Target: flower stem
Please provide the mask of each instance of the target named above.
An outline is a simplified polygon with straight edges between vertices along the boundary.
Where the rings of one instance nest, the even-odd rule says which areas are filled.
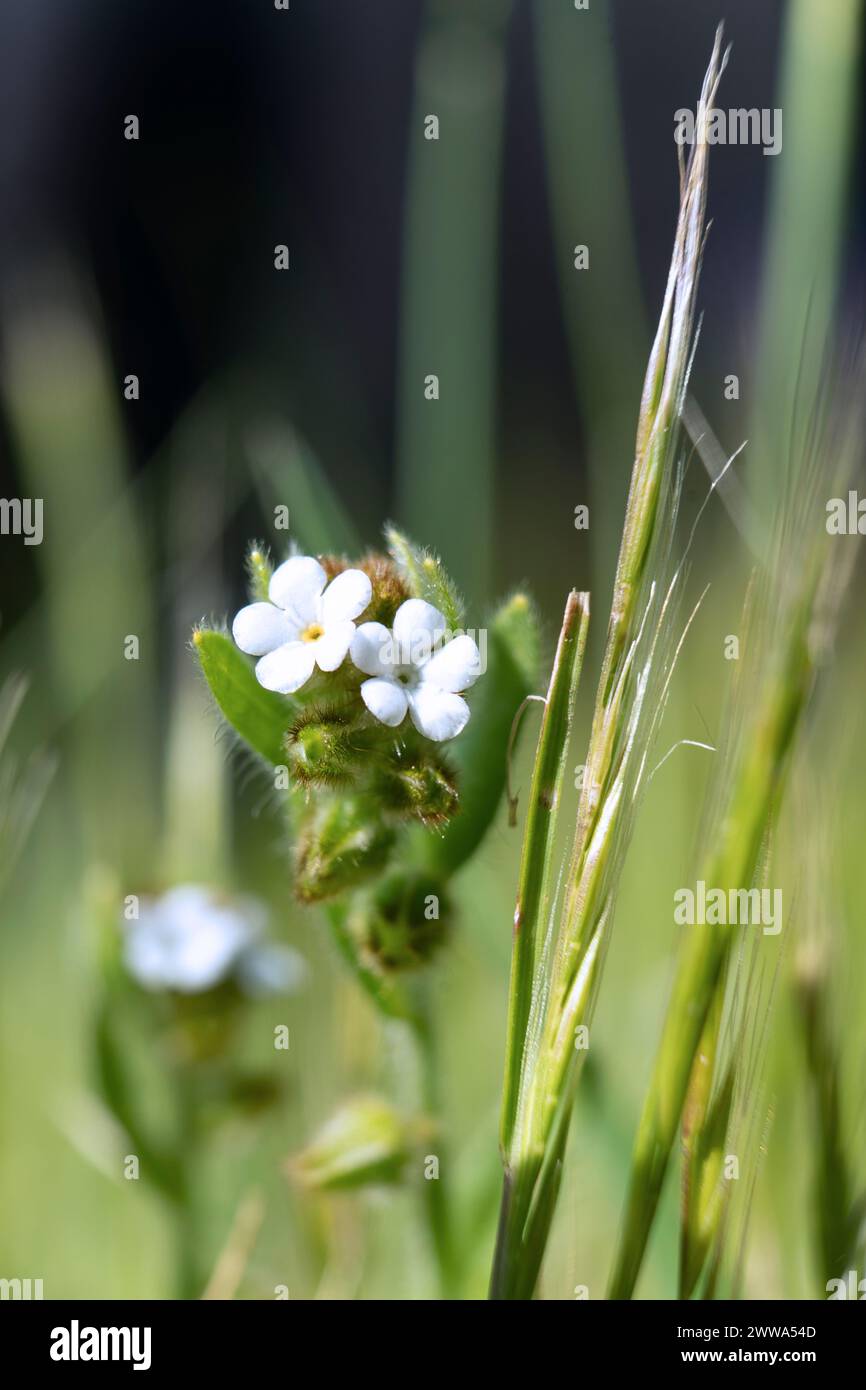
[[[449,1189],[450,1172],[441,1136],[437,1133],[437,1144],[440,1176],[428,1178],[423,1175],[425,1211],[432,1249],[435,1259],[441,1298],[450,1299],[457,1296],[459,1276],[455,1251],[453,1225]],[[428,1008],[423,1008],[412,1022],[412,1030],[416,1045],[419,1063],[421,1100],[426,1114],[437,1121],[441,1110],[439,1067],[435,1033]]]
[[[181,1300],[196,1300],[201,1297],[205,1284],[201,1263],[199,1212],[196,1189],[200,1167],[200,1152],[196,1079],[186,1067],[180,1067],[176,1078],[178,1113],[178,1137],[176,1159],[179,1181],[174,1213],[176,1242],[176,1297]]]

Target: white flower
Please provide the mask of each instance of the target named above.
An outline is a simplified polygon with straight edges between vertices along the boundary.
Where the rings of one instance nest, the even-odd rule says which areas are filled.
[[[264,687],[287,695],[296,692],[310,679],[316,665],[327,673],[336,670],[345,658],[356,629],[354,621],[369,604],[373,589],[367,574],[353,568],[341,572],[328,585],[325,571],[314,557],[294,556],[275,569],[269,584],[269,602],[256,602],[245,607],[236,614],[232,629],[234,640],[243,651],[261,658],[255,667],[257,680]]]
[[[123,923],[127,931],[124,953],[125,964],[138,983],[148,990],[170,990],[187,994],[205,992],[231,976],[246,993],[285,992],[299,984],[307,970],[301,956],[290,948],[262,942],[266,917],[262,905],[253,899],[230,900],[201,885],[187,884],[174,887],[159,898],[141,900],[138,920]]]
[[[438,742],[455,737],[465,727],[471,711],[459,693],[472,685],[480,673],[480,653],[474,640],[467,635],[459,635],[437,650],[446,630],[445,618],[435,607],[420,599],[410,599],[403,603],[394,617],[393,635],[380,623],[370,622],[359,625],[351,644],[351,657],[357,667],[371,678],[361,685],[361,694],[367,708],[379,721],[391,727],[399,726],[408,711],[416,729],[425,737]]]

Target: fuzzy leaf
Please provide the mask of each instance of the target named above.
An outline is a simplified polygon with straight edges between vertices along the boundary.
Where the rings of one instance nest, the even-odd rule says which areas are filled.
[[[279,765],[285,761],[283,739],[292,715],[292,708],[287,699],[260,686],[248,661],[226,634],[208,629],[197,629],[193,636],[193,643],[212,694],[224,717],[248,746],[271,765]]]

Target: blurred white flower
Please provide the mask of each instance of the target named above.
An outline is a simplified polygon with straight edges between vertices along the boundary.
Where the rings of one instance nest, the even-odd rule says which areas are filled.
[[[391,727],[399,726],[408,711],[415,727],[423,736],[438,742],[455,737],[465,727],[471,711],[459,693],[473,685],[481,671],[479,647],[471,637],[462,633],[440,647],[446,631],[446,620],[436,608],[421,599],[409,599],[396,612],[392,634],[380,623],[370,622],[359,625],[349,648],[355,665],[370,678],[360,688],[365,705],[379,721]]]
[[[145,988],[191,994],[208,990],[232,977],[243,991],[252,995],[289,992],[300,985],[307,971],[302,957],[291,948],[263,941],[266,918],[264,906],[252,898],[230,899],[203,885],[187,884],[176,886],[157,898],[142,898],[137,921],[124,922],[126,933],[124,960],[131,975]]]
[[[296,692],[310,679],[316,665],[325,672],[335,671],[345,658],[356,629],[354,621],[365,609],[373,596],[369,576],[354,568],[339,573],[328,585],[326,572],[314,557],[294,555],[275,570],[269,583],[269,602],[256,602],[241,609],[234,619],[232,630],[235,642],[246,653],[260,657],[255,669],[258,681],[264,687],[287,695]]]

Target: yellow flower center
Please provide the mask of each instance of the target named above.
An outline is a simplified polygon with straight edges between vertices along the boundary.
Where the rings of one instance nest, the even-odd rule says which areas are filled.
[[[324,634],[324,628],[319,624],[314,622],[304,629],[300,635],[302,641],[308,643],[318,640]]]

